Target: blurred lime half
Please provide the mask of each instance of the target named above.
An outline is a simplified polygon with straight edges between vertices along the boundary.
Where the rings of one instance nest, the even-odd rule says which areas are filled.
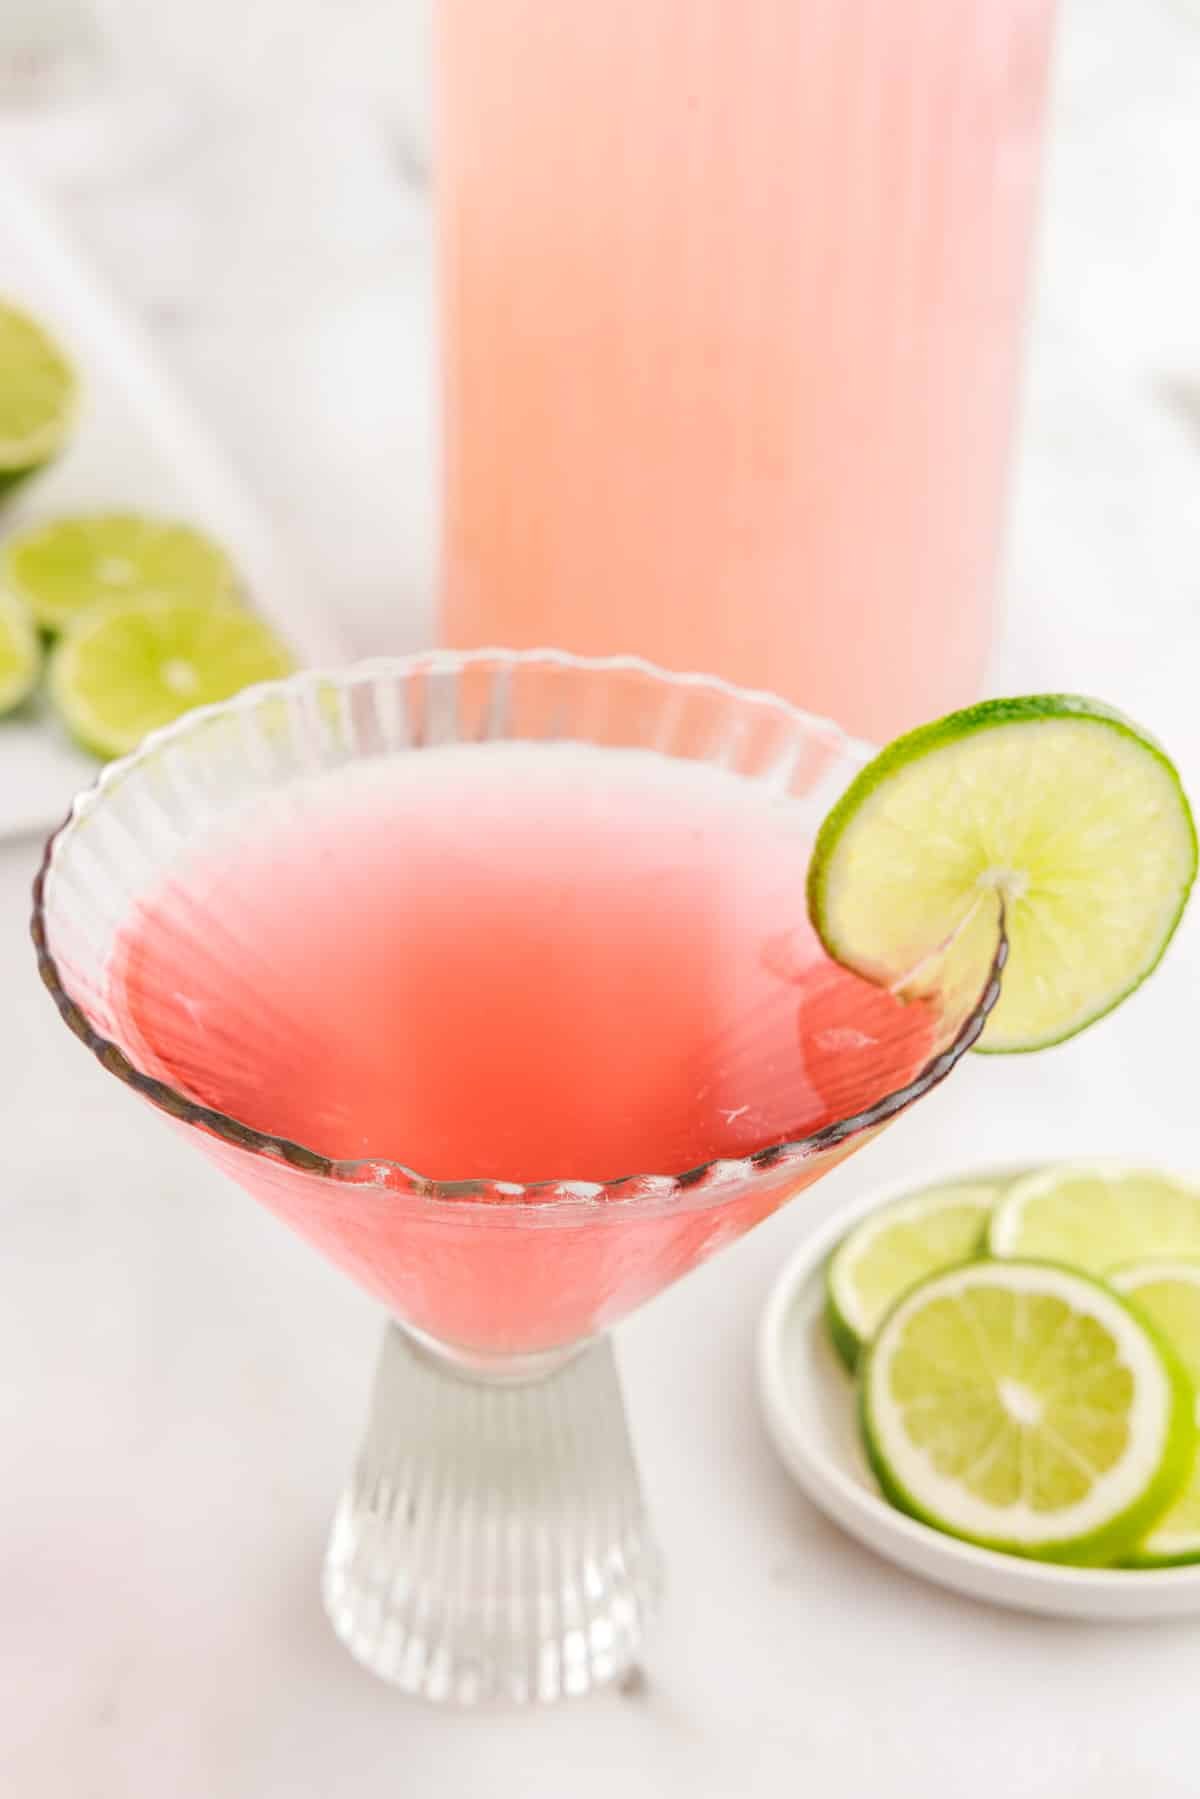
[[[42,631],[60,633],[82,612],[99,602],[152,599],[185,600],[195,604],[233,604],[237,597],[234,569],[225,551],[204,532],[189,524],[128,513],[105,513],[62,517],[12,535],[0,551],[0,582],[27,605]]]
[[[57,454],[69,433],[76,407],[77,390],[74,372],[62,351],[36,321],[19,309],[0,300],[0,491],[47,463]]]
[[[76,739],[95,754],[108,759],[132,751],[147,733],[171,722],[194,707],[228,699],[248,685],[285,675],[295,666],[289,650],[262,620],[240,609],[173,600],[142,600],[98,606],[78,620],[64,636],[51,661],[50,690],[55,706]]]
[[[26,610],[16,600],[0,591],[0,715],[9,712],[27,697],[37,680],[41,663],[41,649],[37,634]]]

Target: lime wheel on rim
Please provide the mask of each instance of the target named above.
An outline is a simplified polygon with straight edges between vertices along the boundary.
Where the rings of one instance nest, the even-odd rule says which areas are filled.
[[[828,953],[836,960],[876,981],[899,987],[952,948],[969,963],[986,969],[1001,913],[1010,948],[999,997],[978,1046],[993,1052],[1036,1050],[1074,1035],[1120,1003],[1156,967],[1181,917],[1197,868],[1197,841],[1191,811],[1175,768],[1155,740],[1122,715],[1090,699],[1055,695],[985,702],[900,737],[862,770],[821,826],[809,871],[809,912]]]

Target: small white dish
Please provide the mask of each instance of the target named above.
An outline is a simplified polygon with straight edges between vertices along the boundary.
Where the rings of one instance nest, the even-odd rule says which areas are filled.
[[[960,1167],[872,1192],[839,1212],[789,1259],[774,1284],[763,1313],[758,1340],[758,1383],[766,1425],[780,1456],[808,1498],[844,1530],[872,1550],[917,1575],[968,1596],[1020,1610],[1074,1619],[1136,1621],[1200,1614],[1200,1564],[1171,1569],[1134,1571],[1064,1567],[1004,1555],[946,1536],[894,1509],[880,1494],[865,1460],[858,1434],[854,1384],[834,1352],[823,1319],[825,1262],[836,1242],[865,1214],[915,1189],[946,1180],[1016,1174],[1017,1169],[979,1171]]]

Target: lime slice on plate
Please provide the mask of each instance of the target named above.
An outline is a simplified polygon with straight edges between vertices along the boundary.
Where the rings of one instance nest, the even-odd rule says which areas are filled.
[[[26,698],[36,683],[41,664],[41,649],[37,634],[26,610],[14,599],[0,590],[0,715],[9,712]]]
[[[227,699],[248,685],[284,675],[295,666],[289,651],[260,619],[240,609],[161,599],[102,605],[85,614],[62,639],[51,661],[50,690],[54,703],[74,736],[86,747],[106,759],[129,752],[150,731],[169,723],[195,706]]]
[[[1200,1188],[1160,1170],[1101,1164],[1059,1164],[1025,1176],[1010,1187],[995,1207],[989,1229],[989,1252],[996,1257],[1031,1257],[1065,1262],[1099,1276],[1123,1264],[1150,1259],[1200,1259]]]
[[[976,1183],[949,1185],[912,1194],[874,1210],[845,1236],[831,1255],[826,1272],[826,1318],[832,1340],[843,1362],[852,1372],[883,1318],[901,1294],[934,1272],[964,1262],[981,1252],[997,1186]]]
[[[1176,1353],[1191,1380],[1194,1394],[1200,1387],[1200,1265],[1169,1261],[1143,1263],[1112,1273],[1110,1283],[1144,1313]],[[1167,1511],[1157,1521],[1128,1559],[1139,1566],[1161,1566],[1200,1561],[1200,1460],[1194,1459],[1190,1478]]]
[[[203,532],[190,524],[126,513],[112,513],[59,518],[12,535],[3,547],[0,574],[4,586],[27,604],[40,628],[53,634],[61,631],[82,612],[101,600],[178,599],[198,604],[233,603],[237,596],[234,570],[224,550]]]
[[[816,929],[833,959],[896,988],[953,945],[981,969],[988,967],[1001,900],[1010,950],[999,999],[982,1033],[981,1048],[994,1051],[1032,1050],[1066,1039],[1112,1009],[1153,971],[1175,930],[1196,872],[1197,842],[1190,809],[1175,769],[1158,745],[1134,724],[1097,702],[1065,695],[988,701],[902,736],[862,770],[821,826],[810,867],[808,905]]]
[[[0,300],[0,491],[51,461],[67,438],[75,415],[77,395],[75,375],[66,357],[38,323],[21,310]]]
[[[993,1549],[1028,1557],[1094,1565],[1114,1561],[1134,1547],[1187,1481],[1194,1451],[1193,1399],[1185,1374],[1172,1354],[1124,1301],[1086,1275],[1045,1263],[982,1261],[939,1273],[906,1295],[887,1318],[864,1362],[860,1415],[866,1449],[884,1492],[899,1508],[943,1531]]]

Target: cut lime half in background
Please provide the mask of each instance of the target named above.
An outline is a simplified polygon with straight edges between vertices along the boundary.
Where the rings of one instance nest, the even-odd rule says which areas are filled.
[[[36,631],[24,607],[0,589],[0,715],[10,712],[27,698],[37,681],[42,661],[41,648]]]
[[[1177,926],[1195,876],[1198,846],[1191,812],[1176,769],[1148,733],[1098,702],[1065,694],[988,701],[915,730],[892,744],[863,769],[821,825],[809,872],[809,913],[829,955],[857,972],[898,990],[950,953],[982,971],[988,967],[1002,907],[1010,951],[998,1001],[984,1028],[979,1047],[993,1051],[1034,1050],[1068,1038],[1112,1009],[1153,971]]]
[[[85,614],[61,639],[50,664],[50,692],[55,706],[77,740],[100,757],[109,758],[131,752],[148,732],[167,724],[194,707],[227,699],[249,685],[288,674],[295,665],[290,651],[264,622],[242,609],[177,600],[140,600],[101,606]]]
[[[51,461],[69,436],[77,406],[77,382],[69,360],[47,332],[24,311],[0,299],[0,492]]]
[[[1192,1392],[1182,1365],[1149,1324],[1111,1290],[1081,1273],[1046,1263],[977,1261],[933,1276],[910,1292],[888,1315],[864,1362],[860,1416],[867,1453],[886,1496],[901,1509],[942,1531],[991,1548],[1032,1558],[1100,1565],[1130,1554],[1180,1492],[1192,1471],[1195,1440]]]
[[[63,516],[15,533],[0,547],[0,584],[26,604],[42,631],[58,634],[90,607],[100,602],[142,600],[179,600],[198,605],[234,603],[237,596],[235,572],[225,550],[202,530],[188,523],[123,512]]]

